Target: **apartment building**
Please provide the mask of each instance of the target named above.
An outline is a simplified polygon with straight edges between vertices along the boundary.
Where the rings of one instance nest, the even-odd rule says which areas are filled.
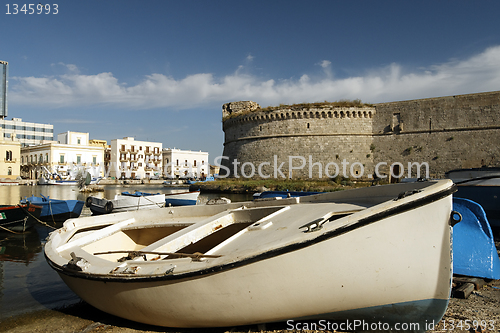
[[[109,177],[139,179],[157,177],[161,176],[162,170],[162,143],[142,141],[137,141],[132,137],[126,137],[122,139],[115,139],[111,141],[109,153],[109,169],[106,170]]]
[[[162,153],[164,166],[163,171],[163,176],[167,178],[194,178],[198,179],[208,177],[210,170],[208,160],[208,152],[194,151],[184,150],[173,148],[165,148]]]
[[[35,145],[54,140],[53,125],[28,122],[24,122],[21,118],[12,118],[12,120],[2,119],[0,117],[0,126],[3,131],[3,137],[6,139],[16,138],[21,144],[21,146]]]

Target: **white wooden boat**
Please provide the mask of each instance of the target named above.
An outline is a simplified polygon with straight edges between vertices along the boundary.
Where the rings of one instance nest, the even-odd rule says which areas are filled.
[[[165,206],[165,195],[159,193],[155,194],[140,192],[130,193],[124,192],[116,195],[112,200],[90,196],[86,200],[86,206],[89,207],[93,214],[95,215],[124,212],[145,209],[161,208]]]
[[[102,311],[138,322],[169,327],[220,327],[292,320],[343,320],[350,319],[389,323],[421,323],[422,332],[426,322],[439,321],[446,310],[450,293],[452,273],[451,251],[452,195],[455,188],[450,179],[379,186],[286,199],[231,203],[223,205],[200,205],[139,211],[67,220],[63,227],[51,233],[45,246],[46,260],[71,289],[84,300]]]

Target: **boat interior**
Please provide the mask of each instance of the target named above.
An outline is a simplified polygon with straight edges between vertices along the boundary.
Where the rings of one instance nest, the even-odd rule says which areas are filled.
[[[160,210],[146,210],[70,220],[64,226],[65,232],[58,235],[59,241],[54,249],[63,260],[69,260],[76,256],[84,258],[94,264],[109,267],[103,274],[109,273],[110,264],[118,275],[117,263],[127,262],[131,264],[167,262],[183,260],[190,263],[194,262],[213,261],[222,262],[223,258],[254,255],[259,251],[268,251],[319,236],[317,231],[324,229],[331,230],[348,225],[362,218],[377,213],[376,204],[395,205],[411,196],[421,196],[421,188],[425,187],[421,183],[416,186],[411,184],[401,184],[397,191],[381,192],[378,196],[366,190],[345,192],[342,201],[337,201],[341,194],[333,193],[314,195],[308,197],[292,198],[209,206],[204,205],[185,207],[165,208]],[[150,270],[146,269],[142,272],[151,274]],[[130,270],[122,270],[128,274]],[[260,244],[257,250],[256,243]]]

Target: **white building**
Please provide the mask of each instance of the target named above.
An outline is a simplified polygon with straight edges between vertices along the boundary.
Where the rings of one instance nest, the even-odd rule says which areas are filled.
[[[112,140],[111,143],[109,161],[109,177],[120,178],[130,178],[134,179],[151,178],[155,176],[161,176],[162,164],[162,143],[141,141],[137,141],[132,137],[124,137],[126,138]]]
[[[64,133],[58,134],[58,141],[47,142],[37,145],[28,146],[21,148],[21,175],[26,178],[37,179],[48,170],[51,173],[57,173],[64,177],[70,176],[75,177],[78,171],[83,169],[90,172],[93,177],[104,176],[104,147],[101,145],[89,144],[89,133],[73,132],[68,131]]]
[[[30,145],[37,145],[45,142],[54,140],[53,129],[53,125],[27,122],[23,122],[21,118],[12,118],[12,120],[2,119],[0,117],[0,125],[3,130],[3,137],[6,139],[14,138],[18,140],[23,147]]]
[[[172,148],[165,148],[163,151],[163,165],[164,163],[163,174],[165,178],[193,178],[200,179],[209,176],[208,152],[194,151],[183,150]]]

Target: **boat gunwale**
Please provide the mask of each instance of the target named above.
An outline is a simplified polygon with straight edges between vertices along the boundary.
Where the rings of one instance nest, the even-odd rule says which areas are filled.
[[[252,256],[233,262],[209,267],[199,270],[177,273],[138,276],[134,275],[121,276],[106,274],[96,274],[71,270],[57,264],[50,259],[44,250],[44,256],[51,267],[59,273],[67,276],[105,282],[134,283],[170,281],[183,280],[191,278],[200,278],[230,270],[289,253],[311,246],[376,222],[432,203],[451,195],[457,191],[457,185],[451,183],[449,187],[423,197],[403,203],[360,219],[353,223],[328,231],[326,231],[314,238],[280,247]]]

